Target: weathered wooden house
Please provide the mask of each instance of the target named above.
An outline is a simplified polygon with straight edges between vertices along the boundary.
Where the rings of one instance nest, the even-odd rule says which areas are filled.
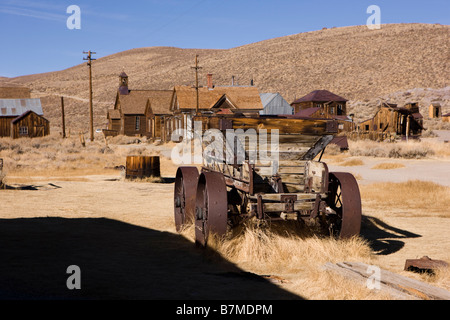
[[[189,86],[175,86],[173,92],[170,110],[173,114],[172,120],[169,126],[168,130],[173,130],[179,128],[185,129],[187,132],[191,132],[193,124],[192,120],[196,113],[207,116],[215,114],[230,115],[258,116],[263,107],[258,89],[253,86],[213,86],[209,76],[207,86],[198,88],[198,102],[197,99],[197,92],[196,88]]]
[[[319,108],[323,109],[323,117],[330,117],[347,115],[346,104],[348,100],[327,90],[315,90],[291,103],[291,105],[294,109],[294,114],[302,110],[312,108]]]
[[[293,114],[293,109],[287,101],[278,93],[261,93],[260,96],[263,107],[263,110],[259,111],[260,115],[289,115]]]
[[[128,87],[128,77],[123,71],[119,76],[120,83],[117,92],[113,109],[108,110],[107,116],[108,120],[108,129],[104,131],[105,135],[118,135],[118,134],[130,136],[146,136],[150,138],[161,138],[161,129],[165,124],[161,124],[166,116],[170,116],[169,108],[172,95],[172,90],[130,90]]]
[[[390,135],[413,137],[421,135],[423,128],[423,118],[419,111],[418,103],[411,103],[407,104],[403,107],[399,107],[395,104],[387,103],[382,103],[379,107],[377,112],[372,118],[359,123],[357,128],[359,132],[364,133],[373,132],[371,133]]]
[[[47,135],[50,133],[50,124],[48,120],[43,117],[43,112],[40,99],[38,98],[23,98],[21,99],[0,99],[0,137],[10,137],[14,138],[27,137],[39,137]]]
[[[434,118],[438,118],[442,117],[442,109],[440,104],[438,103],[431,103],[429,107],[429,117],[430,119]]]

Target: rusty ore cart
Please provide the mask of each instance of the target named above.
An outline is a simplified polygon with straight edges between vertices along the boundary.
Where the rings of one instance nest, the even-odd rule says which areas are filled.
[[[321,119],[282,117],[265,117],[255,118],[235,117],[221,118],[213,116],[210,117],[198,117],[193,120],[203,122],[203,130],[214,128],[225,133],[226,129],[242,129],[245,133],[250,128],[259,133],[264,128],[269,136],[275,128],[279,132],[278,161],[244,161],[240,164],[232,163],[219,159],[214,155],[204,156],[200,172],[196,166],[179,166],[176,175],[174,193],[174,212],[175,224],[178,231],[191,222],[195,223],[195,242],[205,246],[211,233],[222,237],[231,229],[250,219],[258,219],[268,221],[296,220],[314,222],[332,235],[341,238],[348,238],[359,234],[361,223],[361,199],[358,185],[353,175],[345,172],[329,172],[326,164],[320,161],[325,148],[337,132],[337,123],[331,120]],[[236,142],[233,148],[244,148],[248,157],[250,143],[240,145]],[[319,155],[319,161],[314,160]],[[264,147],[259,143],[258,148]]]

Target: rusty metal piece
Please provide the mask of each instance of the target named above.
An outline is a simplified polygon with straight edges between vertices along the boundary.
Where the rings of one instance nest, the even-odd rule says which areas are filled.
[[[283,210],[287,213],[291,213],[294,212],[294,204],[297,199],[297,195],[291,195],[287,194],[285,195],[281,195],[280,198],[281,202],[285,204],[285,210]]]
[[[351,237],[360,234],[362,210],[360,192],[356,180],[352,174],[343,172],[332,172],[328,174],[330,179],[329,186],[329,195],[326,203],[336,212],[337,217],[334,217],[334,221],[331,221],[333,232],[337,233],[338,237],[342,239]]]
[[[313,219],[317,217],[320,209],[320,205],[322,201],[321,200],[320,194],[316,194],[315,202],[314,203],[314,207],[311,213],[310,218]]]
[[[174,192],[174,218],[177,232],[180,232],[186,224],[188,224],[194,221],[194,216],[197,184],[199,175],[198,171],[196,167],[179,167],[176,174]]]
[[[444,267],[448,267],[450,265],[446,262],[441,260],[434,260],[430,258],[427,256],[423,256],[422,258],[418,259],[408,259],[406,260],[404,270],[407,271],[419,272],[433,273],[435,269]]]
[[[195,239],[196,243],[202,246],[206,246],[210,234],[215,234],[218,236],[224,236],[227,230],[228,213],[227,192],[225,180],[223,174],[218,172],[203,172],[200,176],[198,181],[196,195],[196,206],[195,229]]]
[[[257,197],[257,218],[259,219],[263,219],[264,217],[264,210],[263,205],[262,198],[261,194],[258,194]]]

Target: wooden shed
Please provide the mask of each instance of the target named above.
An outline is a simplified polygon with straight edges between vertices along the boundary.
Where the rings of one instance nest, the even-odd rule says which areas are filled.
[[[31,138],[36,137],[40,137],[45,136],[50,134],[50,128],[49,121],[43,117],[37,114],[33,111],[27,111],[27,112],[16,118],[11,122],[11,138],[29,137]]]
[[[429,117],[430,119],[434,118],[438,118],[442,117],[442,109],[440,104],[438,103],[431,103],[429,107]]]
[[[403,107],[399,107],[395,104],[387,103],[382,103],[376,113],[373,117],[358,124],[358,131],[362,133],[370,133],[369,132],[381,134],[403,136],[412,137],[421,135],[423,128],[423,116],[418,112],[418,105],[414,104],[408,104]]]
[[[25,137],[35,137],[48,135],[50,132],[50,128],[49,121],[43,117],[43,113],[40,100],[41,99],[35,98],[33,99],[0,99],[0,137],[10,137],[14,138]]]

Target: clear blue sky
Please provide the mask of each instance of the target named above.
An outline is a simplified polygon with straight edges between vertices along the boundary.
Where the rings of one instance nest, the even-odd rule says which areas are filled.
[[[157,46],[171,46],[185,48],[231,48],[272,38],[333,27],[364,25],[370,15],[366,11],[369,5],[378,5],[381,10],[381,23],[431,23],[450,24],[450,0],[343,0],[339,1],[325,0],[277,0],[158,0],[119,1],[115,0],[46,0],[42,1],[24,0],[0,0],[0,33],[2,50],[0,50],[0,76],[12,77],[22,75],[61,70],[83,62],[83,50],[91,50],[97,52],[97,58],[133,48]],[[66,12],[69,5],[77,5],[80,9],[81,29],[68,29],[66,23],[71,14]]]

